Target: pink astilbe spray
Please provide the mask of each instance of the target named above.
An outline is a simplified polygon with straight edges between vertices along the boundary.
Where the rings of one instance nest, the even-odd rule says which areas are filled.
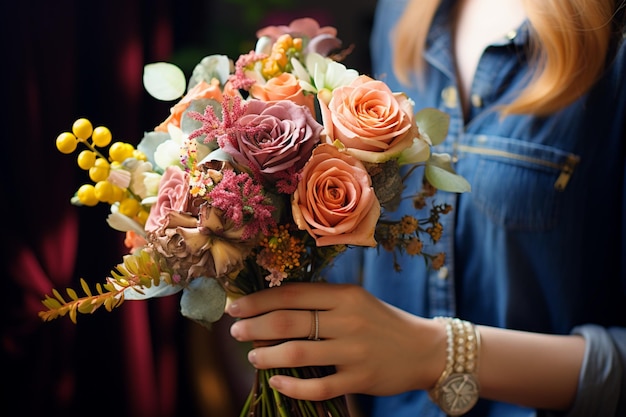
[[[236,122],[246,113],[247,103],[237,96],[224,96],[221,104],[222,112],[222,118],[220,119],[212,106],[207,106],[202,114],[195,111],[190,111],[188,115],[193,119],[201,122],[202,126],[194,131],[189,136],[189,140],[195,139],[203,135],[206,135],[204,142],[207,143],[217,140],[219,145],[224,140],[228,140],[231,135],[239,133],[253,134],[260,129],[247,126],[242,126]]]
[[[298,183],[302,177],[301,173],[296,172],[293,167],[284,171],[276,173],[277,178],[276,183],[276,188],[279,193],[288,194],[292,194],[296,191]]]
[[[225,170],[223,178],[208,194],[212,206],[222,210],[226,216],[233,221],[235,227],[245,227],[241,238],[246,239],[254,237],[260,232],[267,234],[270,228],[276,224],[271,214],[275,209],[270,200],[263,192],[262,186],[256,182],[245,172],[237,174],[231,170]]]
[[[257,81],[246,76],[245,72],[245,68],[268,57],[266,54],[257,53],[253,50],[247,54],[240,55],[235,64],[235,73],[229,77],[228,81],[232,86],[234,88],[248,91],[252,85]]]

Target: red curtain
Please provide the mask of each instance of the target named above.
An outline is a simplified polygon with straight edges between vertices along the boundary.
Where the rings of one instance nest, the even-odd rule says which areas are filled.
[[[95,125],[105,124],[113,133],[114,139],[137,143],[144,131],[156,125],[167,114],[170,103],[157,103],[143,92],[141,76],[144,63],[170,59],[176,43],[195,37],[201,40],[208,1],[188,1],[183,4],[168,0],[140,1],[129,0],[85,1],[73,0],[27,1],[1,3],[3,97],[6,110],[3,114],[1,196],[6,215],[3,233],[1,291],[3,393],[1,397],[0,413],[30,416],[158,416],[197,415],[193,388],[188,383],[187,353],[184,349],[190,326],[178,313],[178,298],[172,297],[146,302],[128,302],[110,314],[101,310],[92,315],[79,317],[77,326],[65,318],[43,324],[36,313],[42,309],[40,300],[53,289],[79,288],[78,279],[83,276],[92,286],[103,280],[124,253],[121,234],[110,229],[105,222],[107,207],[77,208],[68,203],[73,192],[89,178],[75,163],[76,155],[63,155],[54,148],[56,135],[70,129],[75,118],[89,117]],[[203,335],[208,351],[215,335]]]

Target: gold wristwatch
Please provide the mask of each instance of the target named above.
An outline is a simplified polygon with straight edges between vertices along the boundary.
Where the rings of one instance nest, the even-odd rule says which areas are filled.
[[[429,392],[430,397],[448,416],[459,416],[468,412],[476,403],[479,397],[479,385],[477,376],[478,362],[478,356],[480,345],[480,336],[477,329],[472,323],[455,318],[443,317],[438,317],[434,319],[442,321],[446,324],[447,342],[447,353],[446,366],[434,387]]]

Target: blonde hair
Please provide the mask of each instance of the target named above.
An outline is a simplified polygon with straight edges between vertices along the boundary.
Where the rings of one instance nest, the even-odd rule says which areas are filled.
[[[524,4],[531,27],[530,57],[537,69],[530,82],[514,101],[502,108],[502,114],[524,113],[540,115],[550,114],[568,105],[588,91],[604,70],[607,56],[616,29],[612,20],[618,8],[615,0],[525,0]],[[423,72],[425,66],[422,55],[429,26],[441,0],[410,0],[402,16],[398,22],[394,34],[394,70],[399,80],[406,84],[410,84],[410,74]],[[415,22],[423,22],[419,27]]]

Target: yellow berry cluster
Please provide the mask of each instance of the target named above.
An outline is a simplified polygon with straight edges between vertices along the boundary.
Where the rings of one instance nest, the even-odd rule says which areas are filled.
[[[56,138],[56,146],[59,151],[65,154],[70,154],[76,151],[79,143],[84,144],[87,149],[83,150],[78,154],[77,163],[80,168],[88,172],[93,184],[84,184],[79,187],[75,196],[79,204],[87,206],[94,206],[101,202],[113,205],[117,203],[119,212],[144,224],[149,212],[142,206],[138,197],[134,196],[130,190],[120,187],[109,180],[112,170],[120,168],[122,163],[129,158],[146,161],[146,156],[129,143],[115,142],[111,144],[112,134],[106,126],[99,126],[94,129],[90,120],[81,117],[73,123],[71,132],[63,132]],[[108,147],[108,157],[104,156],[98,149]]]

